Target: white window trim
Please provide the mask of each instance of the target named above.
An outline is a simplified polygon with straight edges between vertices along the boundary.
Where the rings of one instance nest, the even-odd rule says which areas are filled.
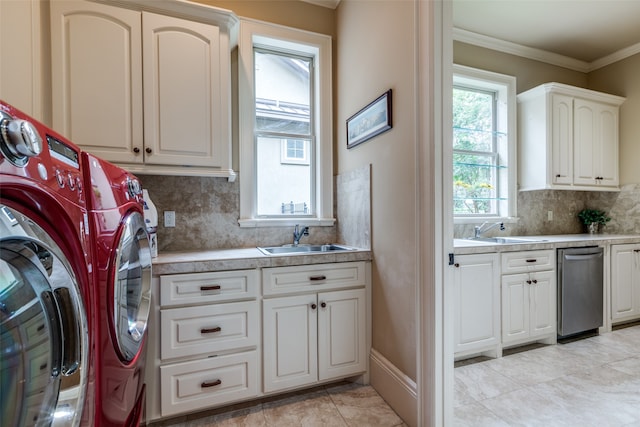
[[[305,142],[306,138],[298,138],[297,140],[303,141],[303,147],[302,149],[303,157],[300,158],[296,157],[288,157],[288,142],[296,139],[291,138],[289,139],[281,139],[281,158],[280,162],[283,164],[298,165],[309,165],[309,151]]]
[[[238,37],[239,109],[239,162],[240,184],[240,217],[238,221],[240,227],[292,226],[296,224],[311,226],[333,226],[335,222],[333,215],[333,179],[332,150],[333,146],[332,109],[332,92],[331,37],[306,31],[243,18],[240,22],[240,28]],[[315,217],[258,218],[256,214],[256,189],[254,130],[255,125],[254,78],[254,44],[286,49],[312,55],[316,58],[314,70],[315,74],[314,99],[317,118],[314,122],[316,139],[315,154],[317,175],[315,182]]]
[[[486,221],[494,221],[513,222],[517,221],[517,113],[516,90],[516,77],[460,65],[453,64],[453,84],[484,90],[493,90],[497,92],[498,101],[497,112],[498,129],[507,133],[508,155],[508,166],[507,174],[509,182],[507,216],[503,212],[497,216],[454,216],[454,224],[475,223]]]

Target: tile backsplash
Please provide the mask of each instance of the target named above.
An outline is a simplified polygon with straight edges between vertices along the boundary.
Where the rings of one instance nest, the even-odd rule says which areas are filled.
[[[238,225],[239,211],[239,178],[233,183],[223,178],[138,175],[143,187],[147,190],[158,211],[158,244],[160,252],[175,251],[184,251],[272,246],[292,243],[293,227],[284,227],[242,228]],[[334,209],[338,224],[331,227],[310,227],[310,235],[304,237],[301,243],[321,244],[328,243],[339,243],[366,248],[370,248],[370,165],[334,178]],[[166,210],[175,211],[176,227],[164,227],[164,214]]]
[[[240,228],[237,221],[239,217],[239,177],[234,183],[221,178],[161,176],[140,175],[140,179],[159,211],[158,240],[160,252],[237,248],[288,244],[292,242],[292,227]],[[487,235],[530,235],[583,233],[583,228],[577,217],[579,211],[586,207],[605,210],[612,219],[604,228],[604,233],[627,234],[640,234],[640,184],[630,184],[622,187],[620,192],[595,192],[547,190],[520,192],[518,196],[518,222],[505,224],[506,231],[492,230]],[[371,248],[371,219],[370,164],[358,169],[336,176],[334,180],[334,209],[337,222],[334,227],[310,227],[310,236],[304,238],[303,243],[340,243],[365,248]],[[454,226],[454,238],[472,237],[474,224],[460,224]],[[163,222],[163,213],[166,209],[176,211],[176,227],[166,228]],[[548,221],[548,211],[553,211],[553,221]]]
[[[603,229],[604,233],[625,234],[640,234],[640,184],[630,184],[622,187],[620,192],[597,192],[554,190],[546,190],[519,192],[517,204],[518,212],[518,221],[513,223],[505,223],[506,231],[492,230],[487,235],[492,236],[525,235],[571,234],[584,233],[583,226],[577,217],[578,212],[585,208],[599,209],[607,212],[612,219]],[[479,224],[456,224],[454,228],[454,238],[473,237],[473,227]],[[548,211],[553,211],[553,219],[548,221]]]

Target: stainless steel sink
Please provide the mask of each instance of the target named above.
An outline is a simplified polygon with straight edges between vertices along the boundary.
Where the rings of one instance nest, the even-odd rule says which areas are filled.
[[[506,237],[479,237],[477,238],[469,238],[464,240],[492,243],[503,244],[533,243],[544,242],[548,240],[536,238]]]
[[[334,244],[327,244],[323,245],[296,245],[298,246],[289,245],[270,247],[258,247],[259,250],[266,255],[275,255],[309,253],[323,253],[332,252],[351,251],[357,249],[346,246]]]

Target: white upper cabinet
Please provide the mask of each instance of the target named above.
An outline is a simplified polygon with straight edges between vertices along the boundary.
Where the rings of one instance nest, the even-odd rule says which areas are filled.
[[[537,87],[518,95],[519,158],[520,190],[557,189],[608,191],[618,191],[618,144],[618,113],[619,107],[625,99],[621,97],[556,83],[549,83]]]
[[[48,34],[43,33],[42,21],[46,16],[46,9],[40,0],[23,0],[21,1],[0,1],[0,99],[42,122],[49,124],[50,118],[45,100],[46,87],[44,83],[48,63],[44,60],[48,47]]]
[[[143,146],[142,59],[140,12],[90,2],[76,1],[72,2],[51,2],[53,127],[84,149],[107,160],[117,163],[140,163],[144,161]]]
[[[138,1],[125,3],[133,9],[83,1],[51,2],[53,102],[53,127],[88,151],[122,166],[135,173],[235,177],[231,156],[231,31],[235,31],[237,19],[228,12],[229,21],[217,23],[217,15],[227,16],[221,10],[179,2],[162,4],[173,10],[144,10],[150,3]],[[184,16],[197,16],[193,21]]]

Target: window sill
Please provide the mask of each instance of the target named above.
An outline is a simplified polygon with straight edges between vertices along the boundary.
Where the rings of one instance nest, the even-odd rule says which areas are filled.
[[[489,217],[454,217],[454,224],[477,224],[485,222],[500,222],[512,224],[513,223],[517,223],[519,219],[518,217],[504,217],[493,216]]]
[[[318,227],[325,227],[334,226],[336,220],[333,218],[274,218],[258,219],[252,218],[254,219],[239,219],[238,223],[241,228],[252,228],[275,227],[292,227],[296,225]]]

